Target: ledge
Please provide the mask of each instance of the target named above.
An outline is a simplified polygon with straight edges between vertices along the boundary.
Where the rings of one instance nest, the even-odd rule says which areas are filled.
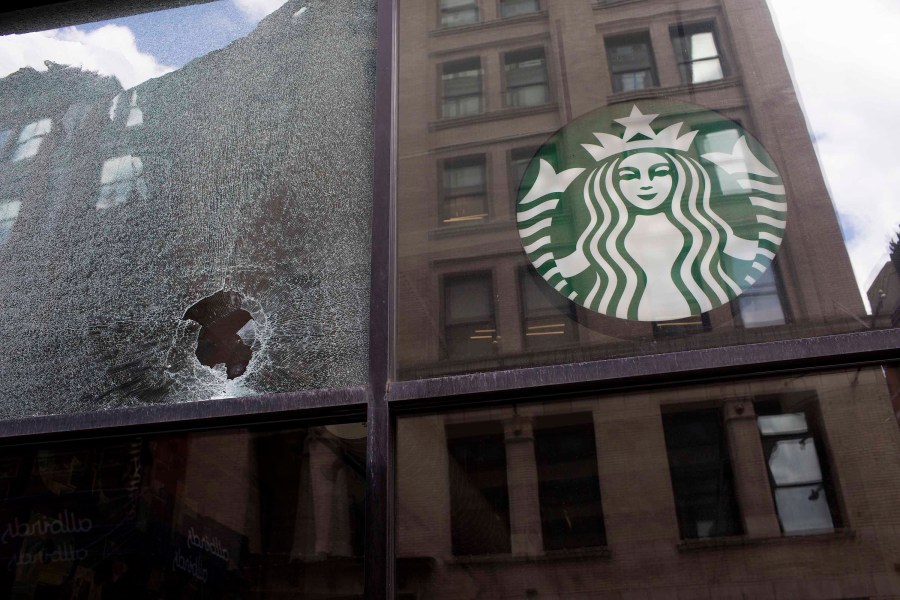
[[[499,18],[467,25],[452,27],[444,27],[430,31],[428,35],[431,37],[442,37],[465,32],[480,31],[492,29],[505,26],[531,22],[546,21],[549,15],[546,10],[536,12],[515,17]]]
[[[593,10],[602,10],[611,8],[615,8],[620,6],[638,3],[645,0],[601,0],[593,2],[592,6]]]
[[[703,92],[736,87],[741,84],[741,79],[736,76],[730,76],[718,80],[696,84],[681,84],[673,86],[660,86],[647,88],[640,90],[614,93],[606,97],[609,104],[644,99],[648,99]]]
[[[721,549],[737,548],[768,545],[791,544],[804,544],[802,545],[825,543],[841,540],[851,540],[855,538],[855,530],[847,528],[839,528],[830,532],[803,534],[786,535],[775,537],[754,538],[745,536],[735,536],[690,540],[683,540],[676,545],[678,551],[682,553]]]
[[[548,551],[535,555],[491,554],[485,555],[455,556],[450,563],[458,565],[473,565],[489,563],[495,564],[500,563],[533,563],[589,559],[610,559],[612,554],[607,546]]]
[[[670,386],[677,382],[686,383],[712,379],[746,377],[869,365],[898,360],[900,356],[900,328],[741,344],[618,358],[540,366],[530,366],[391,382],[389,389],[389,401],[396,407],[420,408],[436,398],[481,399],[486,393],[493,392],[492,400],[515,398],[522,400],[546,395],[577,394],[596,391],[639,387]]]
[[[506,119],[510,119],[537,114],[554,112],[558,112],[559,108],[559,104],[554,102],[532,107],[506,107],[496,110],[463,117],[446,118],[430,122],[428,126],[429,131],[434,131],[463,126]]]
[[[438,239],[450,238],[460,236],[486,234],[493,233],[507,229],[516,230],[516,223],[510,219],[506,220],[487,220],[475,223],[465,224],[456,224],[444,225],[428,232],[428,238],[433,240]]]

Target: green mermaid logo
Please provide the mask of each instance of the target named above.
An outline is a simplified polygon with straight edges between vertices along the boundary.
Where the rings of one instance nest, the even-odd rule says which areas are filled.
[[[517,203],[517,221],[523,246],[535,268],[556,290],[586,308],[615,318],[643,321],[665,321],[697,315],[727,303],[749,288],[770,266],[783,238],[787,211],[784,187],[773,163],[761,145],[733,121],[694,105],[648,100],[655,113],[642,111],[638,103],[608,107],[581,117],[552,137],[534,156],[521,183]],[[655,129],[652,124],[661,116],[671,124]],[[688,118],[696,129],[683,131]]]

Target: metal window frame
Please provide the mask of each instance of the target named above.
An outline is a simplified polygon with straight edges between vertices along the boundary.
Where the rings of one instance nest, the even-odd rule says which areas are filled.
[[[374,600],[396,596],[394,530],[395,505],[394,484],[395,427],[397,415],[524,400],[690,384],[774,374],[868,365],[900,360],[900,329],[880,330],[634,357],[461,375],[411,381],[396,381],[394,322],[395,307],[396,245],[395,210],[397,189],[398,43],[398,0],[377,0],[375,132],[369,340],[369,385],[343,389],[303,391],[240,398],[0,421],[0,439],[4,444],[50,441],[115,433],[249,424],[287,419],[342,418],[366,414],[368,425],[366,468],[365,597]],[[0,34],[22,32],[196,3],[198,0],[132,0],[128,3],[101,3],[96,0],[73,0],[55,3],[51,0],[25,0],[1,10]]]

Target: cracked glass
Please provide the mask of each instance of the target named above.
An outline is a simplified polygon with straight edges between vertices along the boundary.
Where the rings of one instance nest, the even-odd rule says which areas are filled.
[[[0,38],[0,282],[0,336],[5,346],[0,362],[0,415],[12,417],[364,384],[367,378],[375,17],[375,0],[239,2],[229,0]]]

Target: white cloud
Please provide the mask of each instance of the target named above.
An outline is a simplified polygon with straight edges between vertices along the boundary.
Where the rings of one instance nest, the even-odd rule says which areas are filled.
[[[894,0],[857,0],[851,4],[818,0],[769,0],[791,63],[807,117],[815,136],[819,155],[832,196],[844,226],[847,244],[858,283],[863,293],[877,271],[887,259],[887,246],[900,221],[900,113],[897,109],[897,99],[900,95],[900,71],[897,67],[897,58],[900,54],[900,5]]]
[[[256,21],[260,20],[264,17],[273,12],[284,4],[287,0],[232,0],[235,6],[245,14],[248,19]]]
[[[0,78],[23,67],[32,67],[39,70],[45,70],[44,60],[69,65],[79,66],[83,69],[116,76],[126,89],[174,70],[172,67],[160,64],[153,55],[142,52],[137,48],[133,32],[127,27],[116,25],[107,25],[92,31],[85,31],[75,27],[17,35],[11,35],[0,38]]]

